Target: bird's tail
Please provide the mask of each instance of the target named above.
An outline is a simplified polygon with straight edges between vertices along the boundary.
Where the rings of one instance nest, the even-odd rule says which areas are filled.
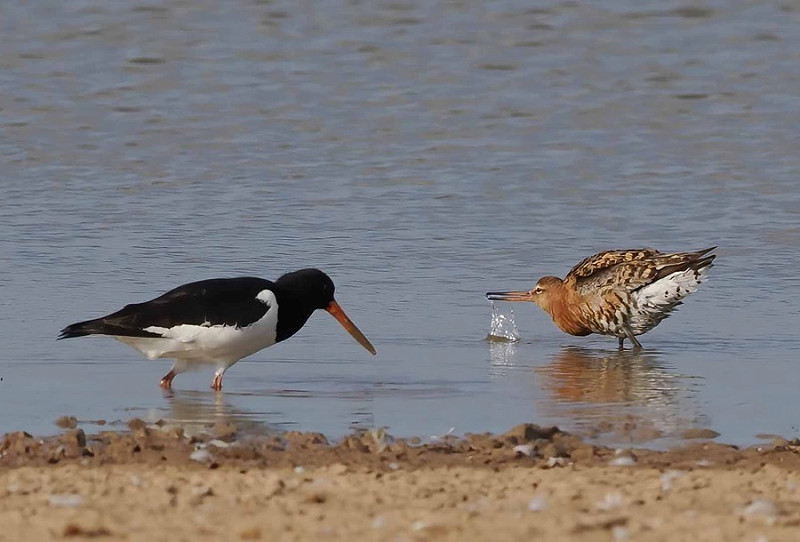
[[[689,264],[690,268],[696,271],[701,271],[713,267],[713,262],[716,257],[716,254],[708,254],[719,247],[715,246],[697,252],[693,254]]]
[[[58,340],[76,337],[86,336],[87,335],[101,333],[99,323],[96,319],[72,324],[62,329],[58,337]]]
[[[61,330],[57,340],[97,334],[104,335],[131,335],[130,331],[118,325],[111,324],[104,318],[89,320],[72,324]]]
[[[57,340],[92,335],[124,336],[139,337],[162,337],[158,334],[149,332],[138,327],[130,325],[123,320],[121,321],[112,315],[72,324],[61,330]]]
[[[713,267],[713,262],[717,255],[711,255],[706,257],[699,259],[691,263],[690,267],[693,269],[698,271],[712,267]]]
[[[663,265],[659,267],[655,280],[666,277],[676,272],[684,271],[689,269],[693,270],[698,274],[702,274],[713,266],[713,262],[717,255],[709,253],[717,248],[716,246],[696,252],[667,254]]]

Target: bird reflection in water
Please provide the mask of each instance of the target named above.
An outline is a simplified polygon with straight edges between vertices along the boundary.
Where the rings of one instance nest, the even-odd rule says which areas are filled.
[[[569,347],[563,349],[554,356],[547,365],[537,368],[536,372],[542,376],[543,385],[558,402],[621,403],[637,403],[644,404],[669,402],[668,397],[679,391],[678,377],[662,368],[656,355],[650,352],[640,351],[594,351],[581,348]]]
[[[525,348],[517,343],[489,342],[492,377],[520,379],[520,370],[532,366],[535,378],[531,380],[536,408],[536,423],[558,425],[565,429],[607,444],[640,443],[662,438],[677,438],[691,427],[708,427],[708,420],[700,411],[695,399],[702,380],[675,373],[663,363],[658,353],[644,350],[622,351],[565,347],[556,352],[545,365],[521,358]]]
[[[308,426],[308,420],[287,417],[286,412],[264,410],[263,406],[269,397],[275,397],[316,400],[323,403],[336,400],[344,407],[341,412],[336,408],[331,408],[326,414],[343,424],[342,432],[375,427],[373,393],[371,389],[337,392],[283,389],[275,389],[253,393],[243,392],[219,394],[210,394],[204,391],[182,390],[168,390],[163,393],[168,406],[161,415],[167,424],[182,427],[187,435],[205,432],[213,434],[234,430],[238,437],[256,437],[280,435],[287,431]],[[320,417],[315,412],[313,420],[319,421]]]
[[[270,417],[268,412],[252,412],[232,406],[230,400],[242,394],[210,394],[204,391],[188,390],[173,391],[173,390],[163,392],[168,404],[168,410],[164,416],[164,422],[181,427],[187,435],[196,434],[202,432],[212,432],[219,431],[222,426],[229,426],[235,429],[239,434],[258,435],[269,435],[281,432],[276,426],[268,424],[264,420]]]
[[[544,366],[535,368],[541,387],[550,394],[543,410],[549,415],[569,418],[573,427],[588,436],[597,437],[605,433],[611,433],[614,441],[641,442],[663,437],[675,437],[691,427],[706,424],[693,398],[699,381],[670,371],[662,364],[657,353],[642,351],[596,351],[580,348],[569,347],[561,350]]]

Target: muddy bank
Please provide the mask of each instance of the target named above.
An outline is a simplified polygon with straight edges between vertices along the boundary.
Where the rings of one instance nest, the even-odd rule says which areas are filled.
[[[617,450],[594,446],[557,429],[522,424],[501,435],[444,436],[427,443],[416,439],[394,439],[381,430],[354,434],[334,443],[317,433],[290,433],[265,437],[240,436],[236,427],[221,424],[208,432],[186,435],[180,427],[132,420],[128,433],[105,432],[89,436],[67,423],[64,434],[40,440],[24,433],[5,434],[0,445],[0,540],[95,539],[154,540],[302,540],[321,538],[336,540],[488,540],[536,537],[554,540],[795,540],[800,524],[800,441],[776,439],[768,445],[743,449],[703,440],[665,452],[637,449]]]
[[[698,433],[696,441],[667,451],[656,451],[643,448],[616,449],[593,445],[576,436],[552,427],[522,424],[503,434],[468,434],[462,437],[449,435],[422,440],[418,438],[396,439],[381,429],[354,433],[333,443],[320,433],[304,432],[288,432],[271,436],[241,435],[235,425],[218,424],[205,431],[186,434],[182,428],[161,421],[150,424],[133,418],[127,432],[111,431],[88,435],[70,423],[61,435],[40,439],[23,432],[7,433],[0,443],[0,467],[41,466],[74,463],[85,466],[138,463],[149,464],[201,464],[215,469],[221,466],[272,467],[321,466],[334,463],[375,469],[420,468],[462,466],[496,468],[510,465],[547,468],[572,464],[584,466],[645,466],[661,468],[690,468],[700,466],[756,467],[768,464],[790,468],[800,468],[800,439],[788,440],[777,437],[767,444],[740,449],[735,446],[711,442]]]

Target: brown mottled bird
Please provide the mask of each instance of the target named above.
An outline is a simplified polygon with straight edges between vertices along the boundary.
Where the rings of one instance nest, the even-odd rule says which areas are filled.
[[[563,280],[553,276],[545,276],[529,291],[490,292],[485,295],[491,300],[516,301],[531,301],[547,312],[561,330],[572,335],[583,336],[595,333],[617,337],[621,349],[625,338],[629,338],[635,348],[642,348],[636,337],[650,331],[671,313],[687,295],[694,292],[702,281],[716,256],[709,253],[718,247],[693,252],[663,253],[654,249],[617,250],[601,252],[585,259],[572,268]]]

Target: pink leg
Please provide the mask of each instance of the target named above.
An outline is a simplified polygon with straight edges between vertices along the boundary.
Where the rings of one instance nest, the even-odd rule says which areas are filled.
[[[173,380],[177,373],[176,374],[174,370],[170,370],[160,381],[160,387],[164,389],[171,389],[172,380]]]
[[[211,388],[212,390],[217,391],[221,391],[222,387],[223,373],[216,373],[212,381]]]

